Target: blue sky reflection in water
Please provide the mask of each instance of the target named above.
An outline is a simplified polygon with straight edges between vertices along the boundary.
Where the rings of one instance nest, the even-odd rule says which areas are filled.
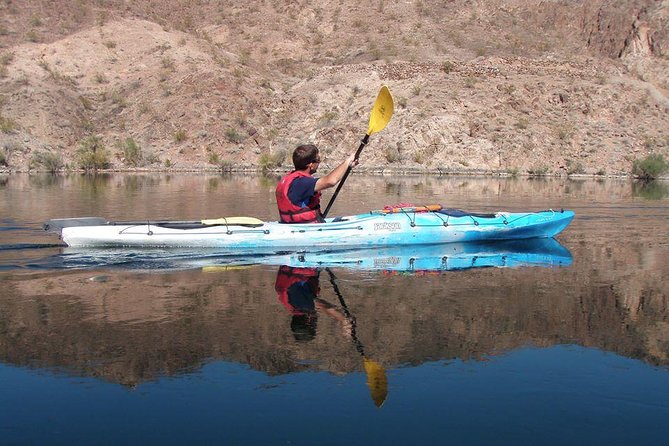
[[[474,211],[521,211],[563,207],[577,211],[577,218],[555,243],[534,243],[501,247],[451,247],[446,264],[429,250],[421,253],[438,263],[409,262],[401,252],[379,250],[372,255],[361,255],[353,265],[332,264],[343,305],[324,270],[319,275],[319,312],[312,339],[298,341],[291,323],[291,313],[277,296],[276,283],[280,262],[231,261],[216,254],[77,252],[59,247],[39,227],[51,217],[100,216],[112,219],[164,218],[187,219],[239,215],[276,219],[272,198],[273,179],[195,175],[133,175],[45,177],[16,175],[0,181],[0,435],[2,444],[399,444],[437,442],[448,444],[664,444],[669,435],[666,425],[669,403],[669,201],[665,193],[646,195],[630,182],[610,181],[352,177],[331,214],[356,213],[400,202],[438,203]],[[380,409],[373,404],[361,353],[384,369],[388,396]]]
[[[388,401],[378,410],[370,401],[363,373],[353,373],[338,377],[324,372],[305,372],[273,377],[230,362],[213,362],[190,374],[143,383],[131,389],[89,378],[80,378],[6,366],[1,367],[4,414],[1,424],[4,439],[10,443],[65,444],[79,443],[96,444],[182,444],[186,443],[259,444],[399,444],[430,442],[440,439],[453,444],[662,444],[666,434],[666,420],[669,415],[669,379],[667,371],[612,354],[575,346],[557,346],[545,349],[525,348],[484,361],[440,361],[389,370],[390,391]]]

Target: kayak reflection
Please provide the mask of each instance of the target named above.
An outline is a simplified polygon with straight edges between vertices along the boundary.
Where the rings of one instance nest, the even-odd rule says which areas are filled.
[[[329,268],[325,268],[329,276],[332,287],[339,300],[341,307],[332,304],[321,298],[319,280],[321,269],[317,268],[303,268],[284,265],[279,267],[275,284],[275,289],[279,300],[291,315],[291,330],[297,342],[311,341],[315,338],[319,313],[323,313],[339,322],[343,329],[344,335],[351,339],[356,349],[363,359],[363,364],[367,377],[367,383],[372,398],[376,407],[381,407],[387,398],[387,379],[384,368],[377,362],[367,358],[362,344],[357,335],[356,327],[357,323],[355,318],[350,312],[336,281],[336,276]]]
[[[256,265],[269,265],[305,268],[336,267],[359,270],[372,270],[383,271],[388,274],[421,274],[486,267],[558,267],[572,265],[572,256],[568,249],[552,238],[489,242],[476,242],[361,249],[327,252],[300,252],[245,256],[221,255],[218,251],[171,249],[140,249],[136,250],[64,248],[61,254],[44,260],[41,265],[30,266],[44,268],[87,268],[112,267],[137,270],[169,270],[202,269],[210,272],[234,267]]]

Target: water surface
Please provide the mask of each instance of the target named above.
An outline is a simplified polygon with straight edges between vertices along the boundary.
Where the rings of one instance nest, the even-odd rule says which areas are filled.
[[[91,177],[18,175],[0,178],[0,385],[2,389],[0,428],[4,444],[143,443],[309,444],[443,442],[458,444],[663,444],[669,407],[669,201],[661,186],[648,189],[626,181],[527,180],[418,177],[350,177],[330,215],[358,213],[396,203],[433,204],[485,212],[572,208],[577,218],[553,245],[505,246],[480,252],[450,246],[434,258],[448,257],[448,263],[417,262],[420,253],[386,252],[353,256],[355,262],[334,262],[310,270],[310,286],[319,288],[317,300],[285,302],[280,262],[232,262],[212,252],[83,252],[60,247],[57,239],[39,229],[49,218],[99,216],[115,220],[186,219],[242,215],[275,220],[274,178],[203,175],[128,174]]]

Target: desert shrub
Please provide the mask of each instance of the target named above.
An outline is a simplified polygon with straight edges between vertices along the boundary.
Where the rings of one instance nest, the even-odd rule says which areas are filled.
[[[654,154],[649,155],[642,159],[637,159],[633,161],[632,174],[637,178],[645,180],[649,180],[656,179],[669,169],[669,165],[662,154]]]
[[[161,163],[161,160],[158,154],[154,152],[150,152],[145,155],[143,153],[144,165],[150,165],[157,164]]]
[[[330,124],[338,119],[339,116],[337,112],[333,110],[332,110],[324,112],[320,117],[319,120],[322,125],[326,125]]]
[[[175,133],[174,136],[174,140],[179,143],[185,141],[188,137],[186,131],[182,129],[178,129]]]
[[[260,167],[264,171],[278,167],[280,167],[286,159],[287,151],[283,149],[279,149],[273,153],[267,153],[261,155],[258,162]]]
[[[451,73],[453,70],[455,66],[453,62],[447,60],[442,63],[442,71],[443,71],[447,74]]]
[[[234,128],[231,127],[227,129],[226,128],[225,135],[228,141],[234,143],[238,143],[242,142],[244,138],[243,135]]]
[[[583,165],[580,161],[575,161],[571,159],[567,159],[566,161],[567,175],[581,174],[585,174],[585,169]]]
[[[526,118],[522,117],[515,123],[515,127],[519,129],[527,129],[529,125],[529,120]]]
[[[122,150],[125,164],[130,166],[137,167],[141,166],[143,163],[143,157],[141,147],[135,142],[133,138],[129,137],[121,144]]]
[[[476,78],[472,76],[467,76],[464,81],[465,87],[470,88],[474,88],[477,82],[477,80]]]
[[[0,165],[5,166],[7,166],[8,165],[5,153],[3,152],[5,151],[0,151]]]
[[[3,117],[0,113],[0,132],[5,133],[10,133],[14,131],[16,127],[16,123],[12,119]]]
[[[5,66],[9,65],[13,60],[14,58],[14,53],[3,53],[0,57],[0,65]]]
[[[548,167],[543,165],[539,165],[541,166],[537,166],[529,168],[527,172],[531,176],[543,176],[547,175],[548,171]]]
[[[231,172],[234,165],[235,164],[231,161],[226,159],[224,159],[220,161],[219,166],[222,172]]]
[[[391,147],[387,147],[385,150],[385,155],[386,161],[390,162],[388,163],[393,163],[399,160],[399,152],[397,148]]]
[[[39,36],[36,31],[31,29],[26,34],[26,39],[30,42],[34,43],[39,42]]]
[[[211,153],[209,156],[209,163],[211,164],[218,165],[220,162],[220,158],[218,154],[216,153]]]
[[[164,162],[164,167],[167,168],[171,168],[173,164],[172,165],[171,159],[167,158]]]
[[[37,150],[32,156],[30,160],[30,164],[38,168],[41,168],[49,172],[56,172],[63,168],[63,158],[60,154],[52,152],[48,150]]]
[[[80,141],[80,146],[77,150],[78,166],[87,171],[96,171],[99,169],[104,169],[110,166],[109,153],[105,147],[102,138],[97,136],[90,136]]]

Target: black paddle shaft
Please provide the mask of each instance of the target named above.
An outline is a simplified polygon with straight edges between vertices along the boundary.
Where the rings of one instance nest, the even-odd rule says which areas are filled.
[[[356,331],[356,321],[355,317],[351,314],[341,293],[336,282],[336,277],[332,271],[328,268],[325,268],[328,273],[330,277],[330,282],[333,287],[333,289],[339,300],[346,318],[348,319],[351,325],[351,338],[354,344],[356,349],[363,357],[365,356],[364,349],[360,340],[358,339]]]
[[[324,212],[322,213],[322,217],[325,218],[344,184],[352,169],[353,168],[349,165],[344,175],[338,185]],[[355,157],[357,161],[363,149],[368,142],[370,134],[366,134],[362,140],[360,145],[356,152]]]

